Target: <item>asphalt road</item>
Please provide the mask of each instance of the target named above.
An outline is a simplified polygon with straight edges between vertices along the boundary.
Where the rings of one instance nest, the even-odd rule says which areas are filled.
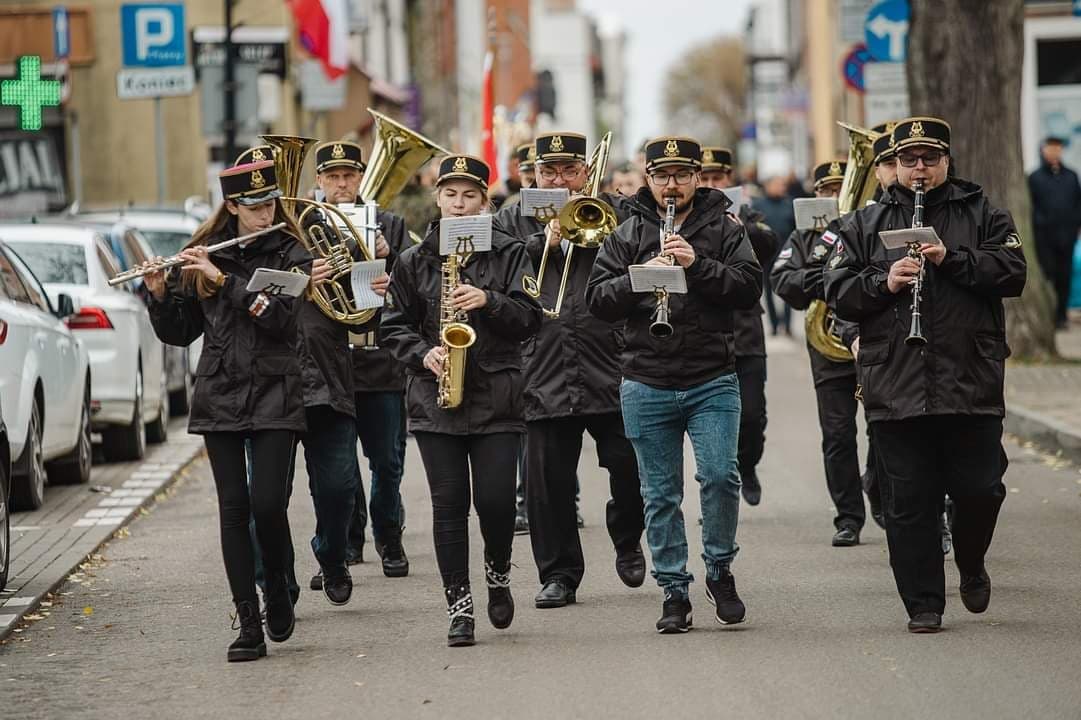
[[[231,609],[219,551],[215,501],[206,461],[197,462],[168,498],[130,526],[130,537],[115,540],[54,598],[48,615],[13,634],[0,650],[0,713],[4,718],[385,717],[389,718],[680,717],[692,715],[749,718],[1081,718],[1081,601],[1081,472],[1011,442],[1008,496],[987,564],[995,587],[990,610],[982,616],[967,615],[957,598],[955,567],[948,561],[947,631],[935,636],[911,636],[889,572],[883,533],[869,526],[858,549],[831,549],[832,513],[821,469],[818,431],[805,352],[786,340],[771,344],[767,451],[760,473],[766,489],[762,506],[742,509],[739,556],[733,570],[748,608],[748,623],[725,629],[713,622],[701,582],[691,588],[697,624],[686,636],[657,636],[652,628],[660,610],[660,593],[652,583],[633,591],[619,584],[603,520],[604,481],[588,444],[581,463],[587,570],[578,605],[560,610],[533,610],[536,580],[527,537],[516,538],[514,588],[519,612],[510,630],[493,630],[484,618],[479,533],[473,532],[474,587],[481,588],[477,647],[445,648],[446,619],[431,544],[430,507],[418,456],[411,442],[404,491],[409,513],[406,543],[413,569],[408,579],[385,579],[373,559],[353,569],[357,587],[351,605],[332,608],[321,595],[303,590],[295,635],[258,663],[226,664]],[[299,576],[305,579],[315,567],[307,543],[314,522],[304,477],[298,475],[292,507]],[[699,507],[691,478],[686,509],[693,535]],[[701,578],[700,540],[692,536],[692,570]]]

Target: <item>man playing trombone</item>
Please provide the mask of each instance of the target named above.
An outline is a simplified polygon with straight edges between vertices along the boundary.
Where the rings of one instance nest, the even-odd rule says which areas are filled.
[[[584,559],[578,530],[576,509],[577,469],[584,432],[588,431],[596,443],[600,465],[609,471],[611,498],[607,503],[606,523],[616,551],[616,573],[628,587],[639,587],[645,580],[645,561],[640,542],[644,526],[642,501],[634,452],[624,433],[618,394],[620,375],[618,356],[623,320],[601,320],[591,315],[585,301],[585,289],[597,249],[573,246],[562,235],[559,220],[544,221],[523,215],[518,204],[499,211],[495,224],[525,243],[540,278],[547,243],[547,268],[538,291],[542,307],[559,309],[558,315],[548,311],[537,335],[524,346],[525,406],[527,433],[525,488],[532,546],[542,588],[534,600],[537,608],[558,608],[574,602],[584,573]],[[536,181],[539,188],[567,188],[572,196],[581,193],[590,180],[595,192],[607,153],[598,153],[598,167],[586,167],[587,140],[582,134],[548,132],[535,140]],[[558,297],[563,273],[568,273],[561,304]],[[615,197],[605,196],[606,201],[618,203]]]
[[[646,144],[648,186],[641,189],[630,204],[631,215],[601,247],[586,289],[590,312],[609,322],[626,321],[621,396],[625,428],[637,456],[646,516],[646,533],[653,560],[653,575],[665,595],[658,633],[685,633],[692,624],[689,586],[694,577],[687,570],[688,549],[683,514],[683,435],[689,433],[695,457],[703,517],[702,535],[708,600],[715,605],[717,621],[727,625],[744,621],[745,609],[729,566],[739,550],[735,539],[740,499],[737,445],[740,416],[740,389],[735,373],[733,310],[753,308],[762,290],[762,274],[744,227],[727,210],[731,203],[723,193],[699,187],[700,143],[684,137],[660,137]],[[684,270],[687,293],[667,296],[669,326],[660,338],[651,333],[658,304],[653,292],[634,293],[628,269],[632,264],[669,265],[674,261]],[[662,223],[672,202],[672,234],[663,237]]]

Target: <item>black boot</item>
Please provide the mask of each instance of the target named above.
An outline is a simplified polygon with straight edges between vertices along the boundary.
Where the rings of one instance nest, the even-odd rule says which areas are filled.
[[[511,625],[514,615],[514,604],[510,589],[510,561],[498,567],[486,559],[485,568],[486,583],[488,588],[488,615],[491,623],[497,629],[505,629]]]
[[[447,640],[448,647],[471,646],[475,644],[474,631],[475,626],[474,615],[474,606],[469,584],[465,583],[445,588],[448,610],[447,611],[450,621]]]
[[[230,662],[252,661],[267,655],[266,646],[256,601],[238,601],[236,605],[236,615],[234,619],[233,629],[239,629],[240,633],[237,639],[229,646],[226,659]]]
[[[289,591],[287,578],[284,573],[268,576],[265,600],[266,610],[266,633],[270,640],[277,642],[283,642],[291,636],[295,623],[294,611]]]
[[[380,554],[383,572],[386,577],[396,578],[409,576],[409,562],[403,547],[400,532],[387,538]]]

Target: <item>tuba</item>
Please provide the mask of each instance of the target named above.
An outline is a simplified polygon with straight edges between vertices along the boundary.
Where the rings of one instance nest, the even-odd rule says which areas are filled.
[[[876,133],[844,123],[838,122],[840,126],[849,132],[850,148],[845,175],[838,200],[838,209],[840,216],[861,208],[873,197],[877,183],[873,170],[874,159],[873,141],[878,137]],[[805,333],[808,343],[826,358],[834,362],[845,362],[853,360],[853,355],[834,331],[834,317],[823,300],[813,300],[809,306],[805,318]]]
[[[424,164],[438,153],[448,153],[442,147],[382,115],[369,109],[375,120],[375,143],[358,193],[365,203],[361,210],[363,221],[357,224],[352,214],[332,204],[299,197],[298,192],[302,167],[307,154],[316,141],[310,138],[282,135],[262,135],[263,139],[274,148],[275,170],[284,195],[282,202],[289,214],[296,219],[302,233],[302,240],[311,254],[326,261],[333,271],[332,277],[311,286],[310,299],[331,319],[350,325],[361,325],[370,321],[378,309],[358,309],[353,299],[348,277],[353,264],[351,247],[356,246],[366,261],[374,259],[374,234],[378,229],[375,218],[377,208],[388,204]],[[311,222],[317,218],[328,222]]]
[[[558,214],[562,238],[567,240],[571,245],[564,260],[564,267],[554,308],[542,310],[547,317],[554,318],[559,316],[569,276],[573,251],[576,246],[588,249],[599,247],[618,223],[614,209],[607,203],[597,198],[606,170],[610,150],[611,132],[607,132],[591,155],[588,165],[588,178],[581,195],[570,200]],[[550,246],[546,241],[540,263],[540,268],[536,279],[528,278],[525,290],[532,298],[540,298],[544,274],[548,264]]]

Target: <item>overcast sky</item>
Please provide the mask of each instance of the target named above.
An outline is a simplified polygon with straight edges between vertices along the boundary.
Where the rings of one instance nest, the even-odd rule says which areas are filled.
[[[632,146],[664,131],[661,117],[663,93],[662,88],[667,70],[687,48],[717,35],[743,33],[751,0],[578,0],[578,7],[595,17],[603,28],[608,22],[623,28],[627,34],[626,62],[629,76],[627,106],[629,137],[624,140]],[[624,139],[615,139],[618,144]]]

